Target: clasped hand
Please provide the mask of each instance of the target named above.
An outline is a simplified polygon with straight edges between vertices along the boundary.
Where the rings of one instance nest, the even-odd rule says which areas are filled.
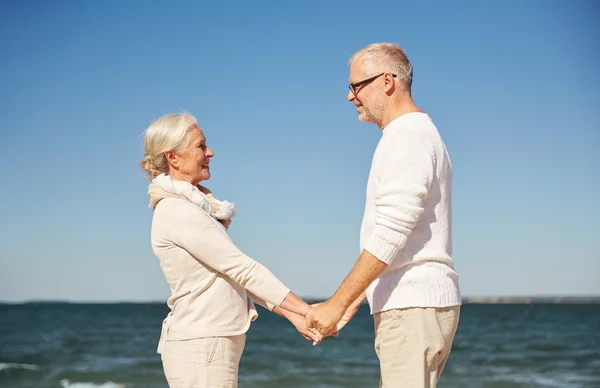
[[[338,337],[340,331],[352,318],[358,310],[358,306],[349,308],[345,311],[342,306],[337,306],[330,300],[325,302],[312,304],[311,309],[307,315],[302,325],[306,330],[306,334],[299,329],[306,339],[313,339],[313,345],[320,343],[323,338],[330,336]]]

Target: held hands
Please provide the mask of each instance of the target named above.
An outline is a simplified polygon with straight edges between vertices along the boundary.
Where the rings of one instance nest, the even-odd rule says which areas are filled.
[[[311,308],[305,316],[300,314],[292,313],[286,311],[285,317],[289,320],[302,335],[305,339],[313,341],[313,346],[320,344],[324,338],[330,336],[337,337],[340,331],[353,316],[356,312],[357,309],[350,308],[343,315],[340,321],[330,330],[326,332],[325,331],[321,332],[317,329],[313,327],[307,327],[307,322],[312,319],[312,315],[315,308],[323,303],[316,303],[311,305]]]
[[[306,322],[305,317],[299,314],[292,313],[287,317],[288,319],[302,335],[305,339],[313,341],[313,346],[318,344],[322,341],[323,337],[316,329],[312,328],[306,328]]]
[[[345,312],[341,319],[337,324],[336,326],[336,330],[337,332],[341,331],[344,326],[352,319],[358,310],[360,305],[356,305],[358,306],[350,306]]]
[[[359,308],[352,307],[345,311],[342,306],[338,306],[329,300],[325,302],[314,304],[312,310],[306,315],[306,327],[317,329],[321,335],[326,336],[333,335],[337,336],[338,333],[354,315]]]

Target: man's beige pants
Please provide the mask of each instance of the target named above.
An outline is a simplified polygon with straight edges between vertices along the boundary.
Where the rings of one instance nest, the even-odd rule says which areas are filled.
[[[227,337],[214,337],[175,341],[166,341],[162,353],[163,369],[170,388],[238,388],[238,373],[239,363],[245,346],[246,336],[242,335]]]
[[[460,306],[454,306],[445,308],[418,308],[396,309],[374,314],[375,328],[375,349],[380,362],[381,377],[380,382],[380,388],[436,388],[440,376],[450,353],[459,320]]]

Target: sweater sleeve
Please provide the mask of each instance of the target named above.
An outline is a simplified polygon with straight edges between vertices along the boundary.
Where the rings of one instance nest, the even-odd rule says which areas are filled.
[[[401,249],[405,246],[407,239],[424,211],[424,203],[427,197],[435,173],[434,166],[434,148],[430,141],[423,135],[413,130],[403,129],[393,134],[386,142],[382,150],[383,154],[377,166],[379,172],[374,195],[375,209],[375,228],[367,239],[364,248],[384,263],[391,264]]]
[[[275,306],[272,304],[258,297],[251,292],[250,291],[246,291],[248,292],[248,296],[256,303],[268,310],[271,311],[272,311]]]
[[[290,291],[281,281],[264,266],[246,255],[235,245],[231,239],[221,228],[214,219],[201,209],[191,203],[181,202],[174,210],[174,222],[169,236],[173,242],[185,250],[197,260],[228,277],[258,297],[272,305],[277,306],[284,300]]]

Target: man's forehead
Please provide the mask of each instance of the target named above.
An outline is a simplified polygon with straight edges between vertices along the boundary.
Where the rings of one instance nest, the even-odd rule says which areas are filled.
[[[357,77],[363,75],[362,67],[362,59],[359,58],[352,62],[350,68],[349,74],[351,81],[353,77]]]

